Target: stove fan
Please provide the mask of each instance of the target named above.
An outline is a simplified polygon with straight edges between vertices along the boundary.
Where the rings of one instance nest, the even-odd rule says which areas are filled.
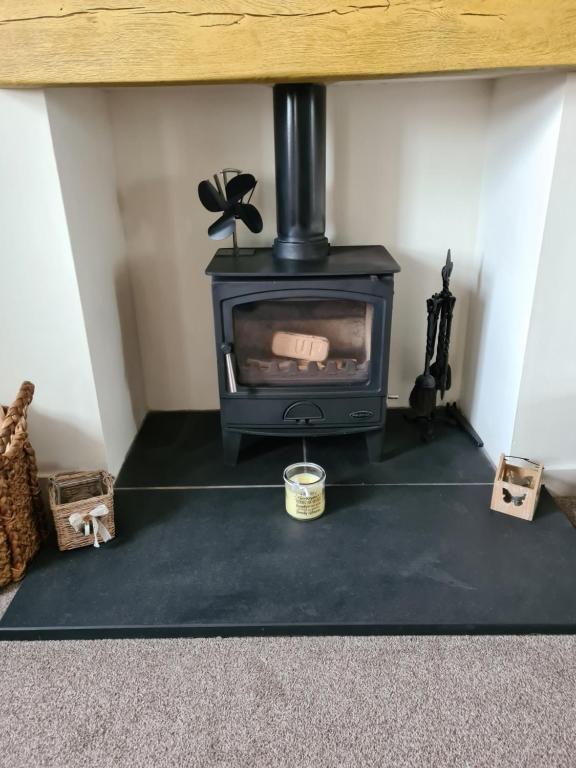
[[[208,234],[211,239],[218,240],[233,236],[234,251],[237,252],[236,227],[236,219],[242,220],[249,230],[255,233],[261,232],[263,227],[261,215],[254,205],[249,202],[256,186],[257,181],[252,174],[242,172],[236,169],[227,168],[214,175],[215,186],[210,180],[202,180],[198,187],[199,198],[205,208],[212,212],[222,212],[222,216],[209,227]],[[248,200],[243,202],[245,195],[249,195]],[[229,179],[229,174],[236,174]]]

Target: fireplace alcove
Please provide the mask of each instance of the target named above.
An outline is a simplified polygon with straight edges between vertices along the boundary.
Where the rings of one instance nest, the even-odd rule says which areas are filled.
[[[9,284],[31,284],[33,335],[47,349],[57,337],[67,387],[39,367],[37,377],[41,469],[108,462],[118,471],[144,411],[150,411],[118,483],[119,539],[103,554],[108,571],[95,593],[91,616],[65,587],[67,620],[47,595],[46,568],[61,585],[74,583],[89,570],[96,584],[104,561],[88,551],[67,559],[46,552],[0,627],[5,636],[86,636],[152,634],[359,631],[572,631],[576,618],[566,581],[573,555],[569,526],[546,495],[541,520],[527,528],[488,513],[491,467],[485,458],[447,429],[427,452],[411,435],[400,411],[389,414],[389,441],[382,464],[369,464],[360,436],[310,439],[311,456],[327,465],[331,511],[313,528],[294,528],[281,511],[280,469],[302,453],[302,438],[258,442],[249,436],[244,462],[224,468],[214,410],[218,404],[210,287],[203,273],[214,252],[204,232],[210,220],[195,202],[195,184],[223,164],[240,164],[259,178],[258,198],[267,226],[261,239],[242,237],[241,245],[254,250],[274,241],[273,135],[269,86],[240,86],[54,91],[0,97],[17,116],[10,139],[7,182],[23,180],[34,223],[11,200],[3,232],[20,248],[5,277]],[[564,76],[532,75],[492,79],[332,85],[328,117],[327,236],[334,245],[383,241],[403,267],[397,281],[387,389],[405,406],[411,384],[423,365],[424,298],[436,289],[446,247],[453,248],[458,312],[453,351],[453,397],[463,404],[492,456],[518,442],[528,446],[523,452],[541,458],[540,449],[572,455],[561,425],[552,393],[525,389],[534,367],[530,342],[544,333],[538,354],[553,356],[556,342],[541,302],[550,298],[549,276],[571,285],[562,237],[567,185],[561,171],[570,165],[572,80]],[[50,422],[75,424],[51,455]],[[524,573],[541,563],[539,590],[525,592]],[[297,587],[307,578],[315,579],[317,599]],[[555,304],[556,318],[570,316],[561,294]],[[548,367],[559,374],[566,357],[557,354]],[[234,610],[250,607],[250,623],[242,624]],[[153,623],[146,590],[161,609]],[[535,399],[549,419],[536,424]],[[174,578],[155,578],[159,561]],[[107,605],[104,598],[116,586],[119,600]],[[338,594],[326,574],[342,576]],[[363,574],[360,601],[354,574]],[[272,563],[278,580],[265,581]],[[124,620],[121,602],[132,610]],[[61,312],[76,307],[65,322]],[[498,345],[504,327],[508,343]],[[72,335],[81,326],[87,338]]]
[[[389,386],[403,404],[421,360],[421,298],[437,288],[438,259],[450,244],[457,259],[458,326],[454,343],[454,391],[495,459],[501,447],[513,448],[515,429],[524,452],[531,453],[546,439],[551,418],[560,429],[564,412],[561,388],[524,392],[518,407],[532,308],[539,293],[551,295],[550,275],[566,286],[575,282],[555,239],[567,243],[563,201],[569,198],[569,141],[573,79],[567,72],[576,65],[573,15],[566,2],[537,7],[515,0],[501,13],[485,13],[485,0],[452,0],[439,11],[433,1],[351,7],[342,0],[310,14],[307,2],[288,15],[279,0],[248,12],[231,2],[214,13],[188,0],[176,11],[144,1],[142,6],[93,8],[80,1],[73,9],[45,0],[46,14],[4,3],[0,28],[0,84],[7,89],[0,92],[5,153],[3,170],[6,249],[14,254],[2,276],[8,285],[24,285],[32,272],[39,287],[3,306],[8,316],[40,317],[32,327],[15,328],[12,347],[15,370],[33,338],[43,350],[57,338],[75,364],[60,363],[63,382],[47,375],[42,404],[51,420],[69,419],[76,446],[59,445],[54,456],[42,455],[55,442],[43,433],[40,461],[46,470],[76,461],[88,465],[104,461],[116,471],[147,409],[208,408],[217,406],[209,291],[201,274],[213,255],[209,243],[197,236],[207,226],[204,214],[192,204],[197,180],[230,162],[252,169],[260,180],[258,201],[267,223],[274,219],[272,131],[268,82],[331,82],[328,118],[327,237],[334,244],[385,243],[404,268],[392,342]],[[554,369],[563,356],[546,313],[538,311],[539,348],[551,356],[543,368]],[[563,439],[561,450],[548,445],[542,459],[557,466],[559,454],[572,456],[570,441]],[[505,322],[515,344],[504,354],[493,344]],[[21,375],[6,371],[7,393],[18,389]],[[563,324],[569,325],[571,308],[555,303]],[[569,482],[574,460],[557,467]],[[541,419],[535,419],[534,402],[546,403]],[[268,223],[262,237],[270,244],[275,234]],[[52,303],[64,310],[64,320],[50,313]],[[505,369],[505,395],[496,382]],[[38,353],[41,377],[47,358]],[[558,382],[573,373],[562,369]]]
[[[40,467],[48,472],[58,466],[108,464],[117,472],[146,410],[217,409],[219,402],[210,280],[203,274],[214,255],[214,246],[204,233],[213,219],[196,201],[196,184],[223,164],[240,164],[259,178],[255,199],[266,225],[260,237],[239,234],[241,248],[260,248],[275,238],[274,135],[270,85],[53,90],[2,95],[5,113],[14,112],[14,131],[5,178],[28,197],[28,208],[17,206],[18,195],[7,199],[5,235],[21,247],[5,274],[7,284],[28,285],[30,273],[39,276],[18,309],[35,321],[34,329],[15,329],[16,368],[27,370],[26,350],[31,338],[47,350],[56,336],[75,364],[59,355],[70,395],[64,402],[61,385],[46,379],[43,409],[85,435],[72,451],[59,442],[57,456],[40,456]],[[552,395],[522,390],[525,353],[532,332],[554,339],[552,316],[539,312],[539,326],[531,325],[531,309],[537,295],[548,293],[553,275],[564,284],[572,283],[561,251],[543,238],[552,193],[563,181],[554,174],[559,138],[568,133],[570,79],[549,74],[491,79],[333,84],[327,95],[326,234],[333,246],[383,242],[403,269],[396,283],[387,392],[399,397],[392,405],[406,406],[410,389],[422,366],[426,298],[439,288],[439,269],[449,245],[455,258],[454,291],[458,297],[452,347],[453,399],[460,403],[495,460],[504,445],[511,451],[515,425],[534,420],[533,398],[551,405],[546,418],[558,418]],[[531,442],[522,452],[536,455],[550,431],[540,424],[523,432]],[[550,354],[552,371],[567,359],[551,345],[533,346]],[[515,342],[504,354],[498,342],[503,324]],[[50,312],[54,303],[67,313],[64,323]],[[91,399],[94,419],[83,417],[85,400]],[[568,200],[559,188],[554,201]],[[73,330],[85,326],[84,340]],[[556,304],[564,318],[570,309]],[[523,404],[517,420],[519,391]]]

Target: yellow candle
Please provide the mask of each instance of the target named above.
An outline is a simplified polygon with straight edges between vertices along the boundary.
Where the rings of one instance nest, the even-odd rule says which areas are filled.
[[[318,518],[325,510],[324,477],[305,471],[290,476],[285,485],[286,491],[286,511],[293,517],[300,520],[308,520]]]

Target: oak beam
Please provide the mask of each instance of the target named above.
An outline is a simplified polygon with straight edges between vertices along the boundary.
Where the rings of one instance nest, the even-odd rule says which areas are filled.
[[[104,0],[101,4],[84,0],[0,0],[0,86],[22,87],[64,85],[95,85],[364,79],[433,74],[576,68],[576,0],[356,0],[213,0]]]

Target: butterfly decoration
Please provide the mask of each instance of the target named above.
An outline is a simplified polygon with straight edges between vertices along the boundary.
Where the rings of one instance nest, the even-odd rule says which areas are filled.
[[[526,494],[519,496],[515,496],[510,493],[508,489],[504,488],[502,490],[504,502],[508,504],[512,502],[514,506],[521,506],[526,498]]]

